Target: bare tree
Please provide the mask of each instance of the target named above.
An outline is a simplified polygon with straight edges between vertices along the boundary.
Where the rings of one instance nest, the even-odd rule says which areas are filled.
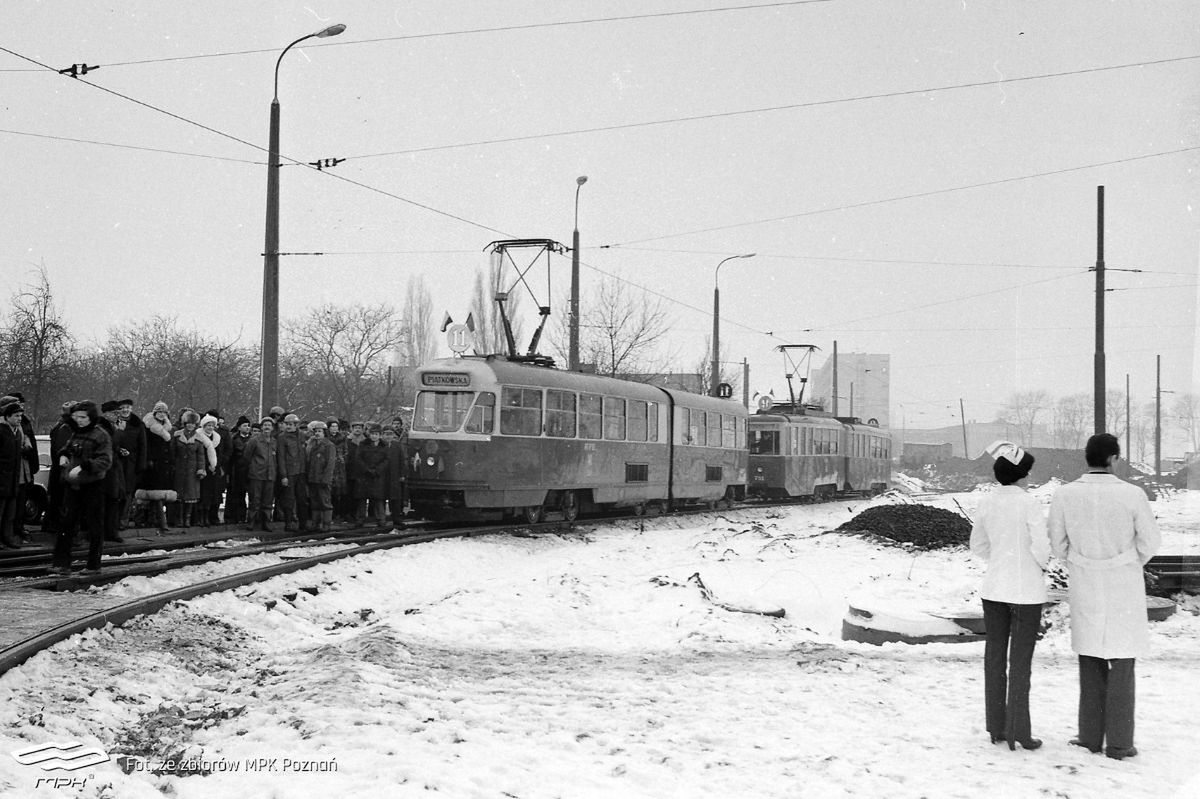
[[[4,363],[0,365],[0,374],[3,378],[0,391],[19,390],[25,396],[31,421],[37,426],[40,420],[54,417],[57,404],[55,395],[63,389],[69,378],[74,359],[75,341],[65,325],[60,312],[56,306],[46,270],[43,264],[36,271],[34,281],[18,289],[11,297],[9,318],[0,328],[0,350],[4,355]]]
[[[475,325],[476,354],[508,353],[508,347],[501,317],[495,297],[496,293],[502,289],[502,266],[497,262],[490,265],[488,269],[477,273],[475,282],[474,297],[471,307]],[[517,317],[521,308],[521,294],[512,291],[507,299],[506,310],[512,326],[513,334],[519,351],[523,326]]]
[[[666,360],[658,355],[657,348],[668,332],[668,318],[661,300],[652,300],[647,294],[634,295],[625,282],[615,279],[603,280],[585,310],[581,310],[580,343],[581,361],[595,364],[597,373],[611,376],[619,374],[650,374],[664,371]]]
[[[400,321],[400,330],[402,337],[399,354],[400,363],[407,366],[419,366],[432,358],[435,350],[435,344],[433,336],[433,311],[431,295],[422,277],[409,279],[406,289],[405,305]]]
[[[396,389],[396,376],[389,362],[389,354],[403,343],[403,332],[395,310],[387,304],[339,306],[326,304],[284,324],[286,346],[283,361],[287,388],[282,392],[288,407],[304,414],[329,413],[344,413],[353,418],[392,406]]]
[[[1191,451],[1195,452],[1200,449],[1200,396],[1192,393],[1184,393],[1176,396],[1175,400],[1172,405],[1171,416],[1180,430],[1188,435],[1191,443]]]
[[[1034,390],[1014,393],[1010,398],[1008,404],[1001,412],[1001,420],[1014,425],[1019,429],[1022,435],[1022,444],[1031,447],[1035,445],[1035,437],[1037,418],[1050,406],[1051,398],[1048,392],[1044,390]]]
[[[1106,391],[1105,409],[1107,430],[1117,436],[1123,441],[1127,425],[1126,412],[1126,394],[1122,391],[1111,389]]]
[[[1147,453],[1152,450],[1154,443],[1155,420],[1156,410],[1155,402],[1151,401],[1139,407],[1134,404],[1133,408],[1134,416],[1131,427],[1133,444],[1138,453],[1138,460],[1144,464],[1147,460]]]
[[[1090,394],[1080,393],[1060,398],[1054,406],[1051,427],[1056,446],[1063,448],[1077,448],[1082,446],[1092,413],[1092,400]]]

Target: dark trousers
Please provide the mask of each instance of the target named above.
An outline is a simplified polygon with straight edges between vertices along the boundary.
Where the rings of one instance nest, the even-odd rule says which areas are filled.
[[[267,524],[270,520],[274,498],[275,480],[266,480],[250,479],[249,485],[250,506],[247,522],[253,525],[261,524]]]
[[[1108,751],[1133,747],[1135,698],[1135,658],[1109,659],[1079,655],[1080,695],[1078,717],[1079,742],[1095,751],[1107,744]]]
[[[96,482],[68,488],[64,491],[65,507],[65,514],[56,536],[53,558],[53,565],[66,568],[70,566],[73,538],[81,522],[86,523],[89,539],[89,546],[87,564],[87,569],[100,569],[101,553],[103,544],[105,500],[101,483]]]
[[[246,520],[247,505],[246,503],[249,479],[246,475],[235,472],[230,482],[230,486],[225,498],[225,522],[230,523],[239,523]]]
[[[279,503],[282,510],[285,523],[290,525],[298,524],[302,527],[307,525],[309,518],[309,506],[305,474],[288,475],[288,485],[279,485]]]
[[[103,536],[104,540],[114,540],[119,537],[118,534],[124,501],[124,497],[104,496],[104,505]]]
[[[16,512],[12,521],[12,527],[13,533],[18,539],[24,538],[26,534],[24,528],[25,506],[26,498],[28,491],[28,483],[20,483],[17,487],[15,496],[16,502]]]
[[[0,497],[0,541],[7,546],[15,546],[19,544],[15,531],[14,520],[18,513],[23,513],[23,504],[18,504],[18,499],[16,495],[7,497]]]
[[[1010,742],[1027,740],[1032,737],[1029,704],[1031,663],[1041,619],[1042,604],[1015,604],[983,599],[986,635],[985,652],[985,701],[987,730],[994,735],[1003,733]]]

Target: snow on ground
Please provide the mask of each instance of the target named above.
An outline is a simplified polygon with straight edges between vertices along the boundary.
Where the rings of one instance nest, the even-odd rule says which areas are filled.
[[[556,797],[1200,796],[1195,672],[1200,645],[1200,600],[1184,597],[1180,613],[1152,626],[1153,654],[1138,661],[1138,758],[1119,762],[1066,745],[1074,733],[1078,679],[1062,605],[1046,611],[1054,625],[1035,653],[1032,715],[1044,748],[1030,753],[991,745],[983,728],[982,643],[873,646],[839,640],[848,597],[866,591],[927,596],[932,603],[976,605],[982,566],[963,550],[918,553],[827,532],[869,505],[858,500],[776,510],[754,510],[581,527],[571,533],[450,540],[367,554],[239,590],[198,598],[118,628],[73,637],[0,678],[0,749],[10,753],[39,743],[76,741],[105,750],[114,760],[74,772],[47,771],[0,756],[0,795],[7,796],[173,797],[339,797],[343,796]],[[1183,491],[1155,502],[1167,554],[1200,553],[1200,497]],[[694,574],[726,605],[786,608],[783,619],[726,610],[701,595]],[[930,504],[972,513],[980,493],[941,496]],[[130,596],[168,588],[157,579],[121,583],[111,591]],[[75,778],[51,788],[38,777]]]

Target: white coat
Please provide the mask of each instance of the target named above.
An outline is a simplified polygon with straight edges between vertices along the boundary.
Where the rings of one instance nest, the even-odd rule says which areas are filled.
[[[980,502],[970,537],[970,551],[987,561],[987,569],[980,596],[987,600],[1016,604],[1041,604],[1047,601],[1044,572],[1049,560],[1050,548],[1044,511],[1038,501],[1018,485],[1000,486]]]
[[[1073,650],[1080,655],[1109,659],[1137,657],[1148,649],[1148,624],[1142,566],[1156,553],[1160,544],[1160,533],[1143,490],[1108,473],[1088,473],[1058,489],[1052,500],[1049,517],[1049,532],[1053,554],[1069,564],[1069,601]]]

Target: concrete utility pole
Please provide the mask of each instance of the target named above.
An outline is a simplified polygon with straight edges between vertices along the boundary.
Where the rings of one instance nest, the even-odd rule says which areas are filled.
[[[278,400],[279,286],[279,181],[280,159],[280,105],[278,96],[279,66],[285,54],[295,45],[310,38],[324,38],[338,35],[346,29],[345,24],[337,24],[293,41],[278,56],[274,74],[274,92],[270,110],[269,149],[264,250],[262,337],[259,407],[260,419]]]
[[[579,293],[580,271],[580,237],[578,220],[579,194],[581,188],[588,180],[587,176],[579,176],[576,181],[577,185],[575,197],[575,210],[572,249],[572,266],[570,291],[568,371],[579,371],[580,348]]]
[[[713,321],[712,346],[709,396],[718,397],[718,385],[720,381],[719,340],[719,315],[720,311],[719,302],[719,271],[722,265],[730,260],[750,258],[754,257],[756,252],[728,257],[719,262],[714,272]]]
[[[1104,271],[1104,186],[1097,186],[1097,251],[1095,297],[1095,338],[1094,375],[1094,413],[1095,417],[1094,434],[1106,432],[1106,382],[1105,377],[1106,365],[1104,347],[1105,306],[1104,299],[1105,286]]]

